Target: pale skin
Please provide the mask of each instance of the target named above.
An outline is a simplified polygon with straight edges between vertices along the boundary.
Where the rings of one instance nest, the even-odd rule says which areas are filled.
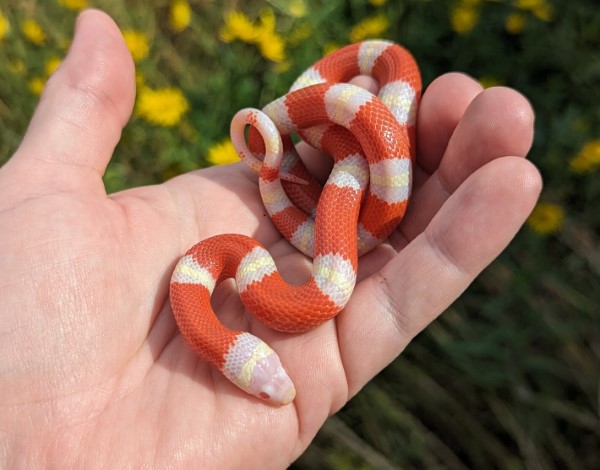
[[[269,331],[246,314],[231,284],[217,290],[214,304],[226,324],[260,336],[277,350],[298,391],[292,405],[276,408],[244,394],[212,368],[197,358],[178,334],[168,300],[168,280],[178,258],[197,241],[218,233],[244,233],[257,238],[269,248],[288,280],[302,281],[309,266],[264,218],[255,175],[241,163],[189,173],[156,186],[136,188],[107,196],[101,177],[131,113],[135,92],[133,63],[116,25],[103,13],[88,10],[79,18],[75,38],[67,58],[49,81],[22,144],[0,174],[0,468],[124,467],[247,468],[284,468],[304,451],[322,424],[409,344],[410,340],[443,312],[508,244],[535,205],[542,183],[537,169],[525,159],[533,137],[533,112],[526,99],[514,90],[499,87],[483,91],[475,80],[457,73],[440,76],[425,91],[418,117],[418,159],[414,195],[408,214],[390,241],[360,260],[359,282],[350,302],[339,317],[306,334],[292,336]],[[309,152],[305,158],[312,168],[321,167],[319,156]]]

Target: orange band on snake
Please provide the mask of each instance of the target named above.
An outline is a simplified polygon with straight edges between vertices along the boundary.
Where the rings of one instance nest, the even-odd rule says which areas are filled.
[[[321,59],[298,78],[288,94],[267,105],[263,110],[245,109],[235,114],[231,126],[232,140],[241,158],[259,174],[259,188],[264,205],[272,221],[283,236],[300,251],[313,258],[312,277],[304,285],[290,285],[280,275],[270,254],[260,243],[245,235],[227,234],[209,238],[192,247],[178,263],[171,279],[170,296],[175,319],[185,340],[203,359],[215,366],[238,387],[274,405],[283,405],[293,401],[296,392],[276,353],[260,339],[246,332],[232,331],[221,324],[211,307],[210,298],[215,285],[227,278],[235,278],[242,302],[253,315],[270,328],[284,332],[305,332],[336,316],[348,302],[355,285],[358,257],[384,241],[399,224],[406,210],[412,182],[412,163],[415,157],[415,123],[421,88],[419,69],[410,53],[400,46],[386,41],[374,40],[345,47]],[[322,188],[309,173],[295,151],[291,137],[296,132],[307,142],[333,158],[334,166],[326,183]],[[377,96],[346,82],[359,75],[371,75],[381,86]],[[245,130],[248,125],[250,129],[246,143]]]

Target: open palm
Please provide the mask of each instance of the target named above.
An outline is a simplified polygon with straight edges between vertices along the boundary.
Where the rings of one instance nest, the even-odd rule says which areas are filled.
[[[218,233],[245,233],[267,245],[287,280],[302,281],[311,265],[282,239],[264,214],[254,175],[241,164],[188,173],[158,186],[138,188],[107,196],[101,178],[131,111],[134,95],[134,75],[132,61],[115,24],[101,12],[88,11],[80,17],[70,54],[49,82],[20,149],[0,171],[0,394],[1,466],[11,467],[18,463],[34,466],[187,466],[218,468],[283,468],[301,454],[324,421],[401,352],[417,333],[442,312],[510,241],[534,205],[541,185],[537,170],[522,158],[531,146],[533,114],[525,99],[510,89],[485,90],[468,77],[452,73],[436,80],[424,95],[418,119],[419,164],[415,177],[415,193],[407,216],[391,240],[359,261],[359,282],[350,302],[339,317],[304,335],[287,335],[270,331],[246,315],[231,283],[219,287],[212,301],[224,322],[262,337],[276,349],[297,388],[297,398],[291,405],[275,409],[240,391],[213,368],[198,360],[178,334],[168,302],[168,281],[177,259],[195,242]],[[324,166],[308,151],[307,163],[315,168]]]

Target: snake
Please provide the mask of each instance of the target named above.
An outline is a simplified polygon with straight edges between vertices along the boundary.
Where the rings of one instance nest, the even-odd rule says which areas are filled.
[[[241,159],[258,174],[258,188],[266,211],[277,230],[297,249],[312,260],[312,273],[305,283],[294,285],[284,280],[266,246],[245,234],[220,234],[204,239],[188,250],[175,266],[170,283],[170,302],[177,326],[186,343],[203,360],[217,368],[225,377],[245,392],[270,405],[281,406],[291,403],[296,395],[296,388],[276,352],[260,338],[248,332],[233,330],[222,324],[211,305],[211,296],[216,286],[226,279],[234,278],[243,306],[265,326],[284,333],[304,333],[337,316],[349,301],[357,279],[358,258],[386,240],[397,227],[405,214],[411,191],[413,168],[416,155],[416,120],[421,91],[420,71],[411,53],[399,44],[383,40],[365,40],[339,49],[323,57],[298,77],[287,94],[258,109],[246,108],[237,112],[230,123],[231,140]],[[333,167],[325,184],[321,184],[310,173],[297,152],[295,143],[299,138],[333,158]],[[379,85],[377,96],[349,81],[360,75],[371,76]]]

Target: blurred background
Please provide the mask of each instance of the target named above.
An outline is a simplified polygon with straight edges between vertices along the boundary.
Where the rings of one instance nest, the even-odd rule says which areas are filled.
[[[144,184],[158,183],[185,171],[238,160],[228,138],[229,119],[241,106],[263,106],[284,93],[301,71],[325,54],[351,42],[376,37],[399,41],[412,51],[421,66],[425,86],[446,71],[462,71],[480,80],[484,86],[509,86],[520,90],[532,103],[537,113],[535,142],[530,157],[542,172],[546,184],[538,205],[511,245],[446,313],[415,340],[403,354],[325,425],[307,452],[292,467],[299,469],[471,468],[584,469],[600,468],[600,12],[597,0],[274,0],[270,1],[154,0],[0,0],[0,165],[16,150],[46,81],[67,53],[77,12],[86,7],[102,8],[118,22],[137,66],[137,97],[135,110],[104,178],[109,192]]]

